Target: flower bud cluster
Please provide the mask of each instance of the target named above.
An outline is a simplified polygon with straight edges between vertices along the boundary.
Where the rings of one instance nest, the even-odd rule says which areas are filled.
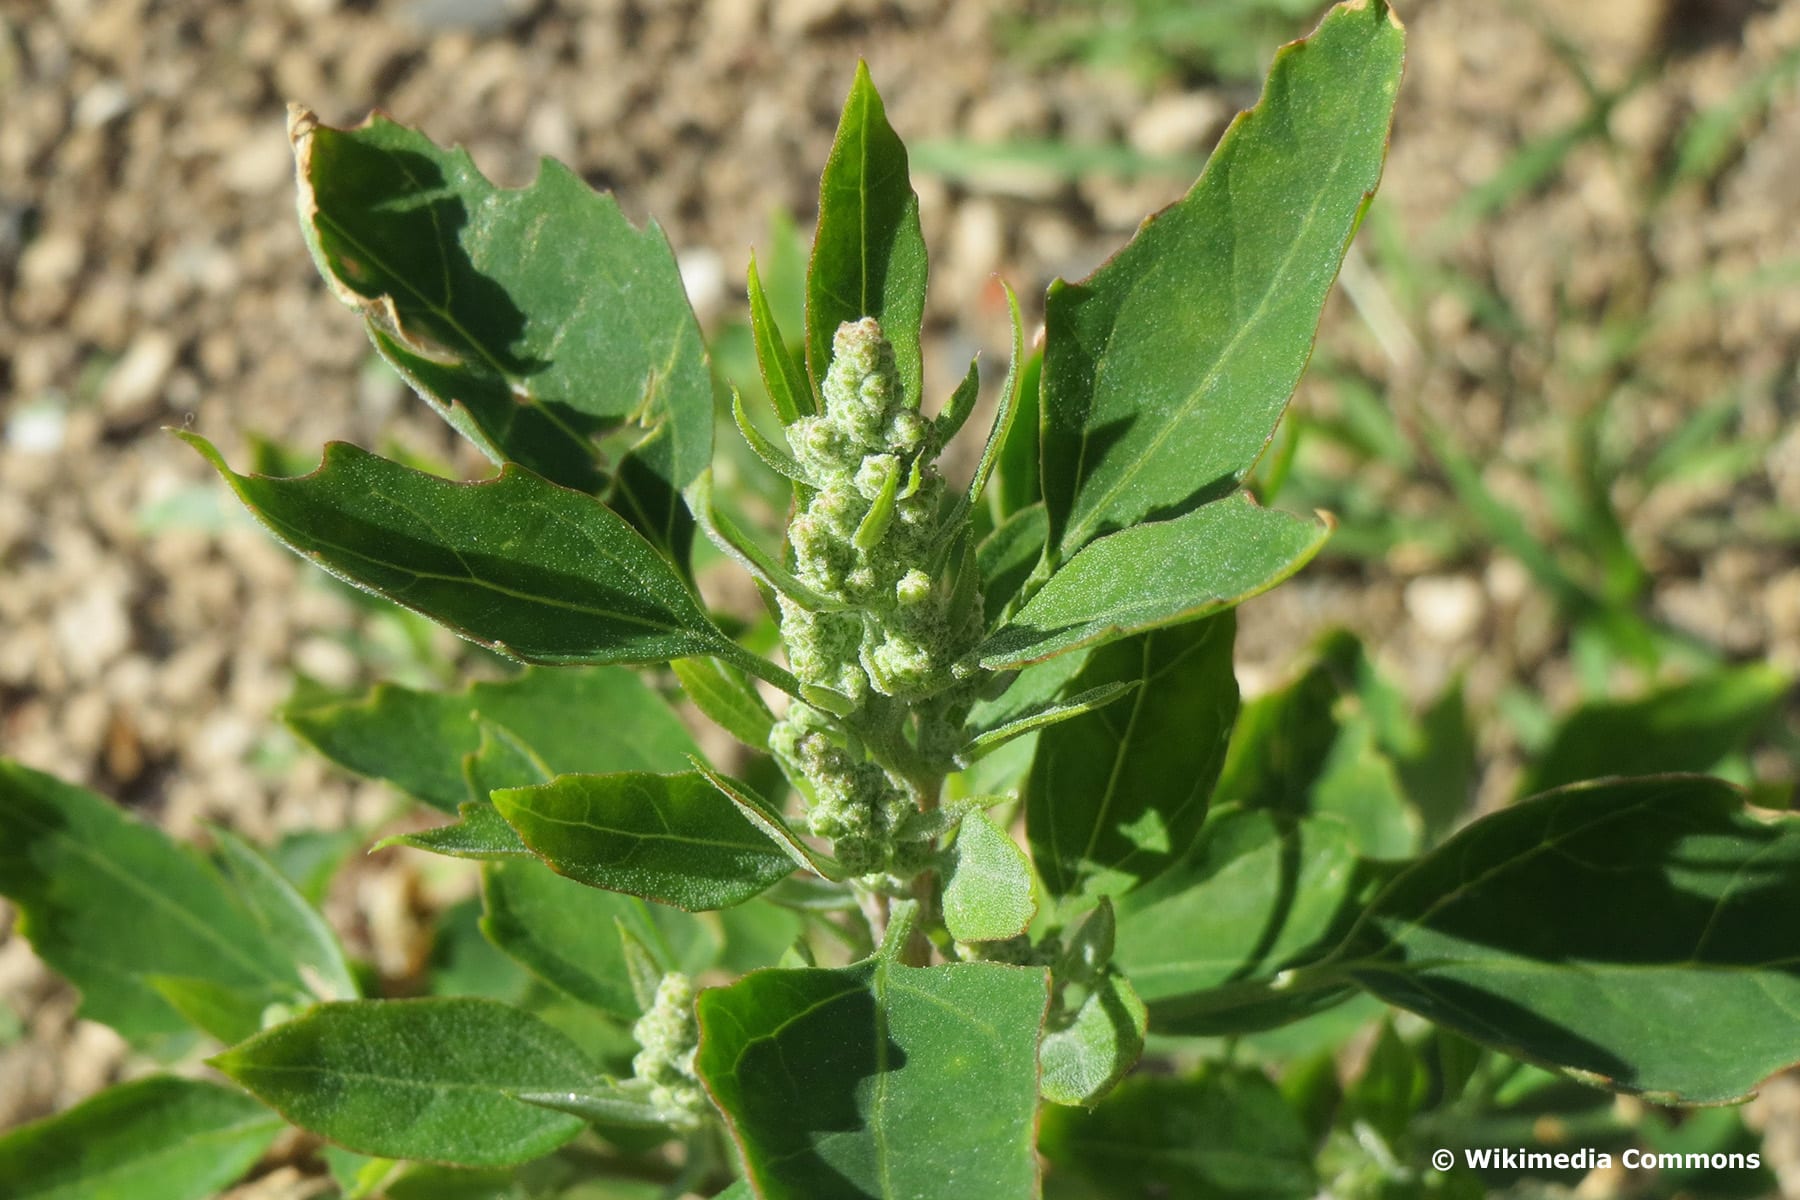
[[[859,711],[880,696],[914,705],[957,685],[981,627],[980,598],[956,602],[944,571],[944,483],[933,463],[939,448],[936,431],[905,392],[890,344],[873,317],[840,325],[833,341],[833,356],[821,388],[824,412],[794,420],[786,434],[804,478],[803,503],[787,529],[794,576],[833,606],[822,611],[785,596],[779,598],[782,634],[791,668],[802,684],[830,693],[836,717]],[[834,852],[854,875],[901,869],[894,833],[920,799],[818,710],[797,701],[771,737],[771,749],[808,794],[810,831],[833,842]],[[929,739],[934,746],[946,736],[935,729]]]
[[[632,1032],[641,1048],[633,1060],[634,1078],[650,1085],[649,1100],[661,1116],[678,1129],[698,1128],[709,1104],[693,1063],[699,1038],[694,1008],[695,993],[691,982],[686,975],[673,971],[662,976],[652,1005],[634,1025]]]

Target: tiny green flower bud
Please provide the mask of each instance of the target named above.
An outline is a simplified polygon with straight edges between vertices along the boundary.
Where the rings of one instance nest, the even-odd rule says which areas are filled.
[[[907,607],[915,607],[925,602],[930,597],[931,587],[930,577],[921,569],[912,568],[897,582],[895,591],[898,603]]]

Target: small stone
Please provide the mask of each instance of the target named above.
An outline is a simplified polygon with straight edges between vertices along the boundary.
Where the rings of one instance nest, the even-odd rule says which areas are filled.
[[[1131,119],[1128,134],[1130,145],[1140,153],[1152,157],[1172,157],[1203,154],[1214,141],[1227,115],[1227,107],[1218,96],[1206,93],[1167,95],[1152,101]]]
[[[111,417],[131,419],[144,416],[156,405],[176,359],[178,347],[173,335],[161,330],[154,330],[138,335],[108,376],[100,395],[102,409]]]
[[[105,666],[129,648],[132,640],[132,630],[125,584],[116,578],[104,577],[94,581],[70,603],[58,611],[54,619],[55,634],[65,668],[77,679],[89,679],[98,675]]]
[[[1425,576],[1408,582],[1404,592],[1404,605],[1410,617],[1426,635],[1440,642],[1457,642],[1469,637],[1477,630],[1485,614],[1485,597],[1479,584],[1467,576]]]

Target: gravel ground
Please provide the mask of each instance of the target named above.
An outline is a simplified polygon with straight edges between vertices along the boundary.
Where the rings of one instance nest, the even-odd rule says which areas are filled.
[[[254,836],[378,819],[387,799],[301,755],[269,719],[300,672],[337,687],[419,666],[391,622],[320,583],[228,508],[207,468],[160,427],[190,425],[240,461],[251,433],[308,453],[332,437],[456,458],[449,433],[377,370],[359,327],[318,282],[294,224],[283,105],[298,99],[338,124],[378,107],[444,141],[462,141],[493,178],[523,184],[549,153],[668,229],[704,321],[737,310],[746,255],[779,210],[809,221],[821,164],[855,56],[864,54],[907,138],[1059,138],[1168,156],[1202,154],[1254,88],[1153,86],[1067,68],[1046,72],[1002,52],[1012,6],[938,0],[591,0],[583,4],[497,0],[11,0],[0,7],[0,740],[5,753],[103,790],[185,835],[218,820]],[[1505,297],[1534,336],[1518,343],[1497,338],[1454,296],[1431,297],[1419,330],[1383,327],[1379,289],[1333,305],[1322,344],[1425,412],[1455,423],[1478,452],[1526,453],[1579,359],[1612,300],[1698,279],[1733,280],[1800,257],[1800,97],[1790,85],[1748,120],[1749,140],[1709,187],[1676,194],[1649,222],[1629,203],[1630,184],[1670,155],[1674,129],[1800,46],[1800,6],[1636,0],[1591,5],[1424,0],[1405,7],[1413,48],[1383,200],[1402,229],[1427,229],[1525,145],[1579,116],[1585,90],[1545,36],[1564,38],[1602,89],[1643,71],[1647,82],[1609,114],[1615,149],[1579,148],[1558,179],[1447,246],[1446,258]],[[1795,423],[1800,287],[1704,294],[1657,336],[1631,436],[1653,441],[1726,386],[1746,384],[1734,432],[1766,447],[1766,457],[1730,485],[1697,484],[1626,510],[1657,577],[1657,613],[1735,655],[1800,668],[1800,571],[1792,542],[1734,530],[1737,514],[1800,506],[1800,423]],[[1352,624],[1421,696],[1466,664],[1477,703],[1522,680],[1558,702],[1575,686],[1553,614],[1510,559],[1395,554],[1385,564],[1324,566],[1247,612],[1242,665],[1248,685],[1275,679],[1307,636],[1331,622]],[[967,178],[917,180],[933,263],[934,391],[944,395],[971,348],[1005,354],[998,271],[1035,307],[1051,277],[1082,275],[1186,183],[1169,177],[1063,179],[999,165]],[[74,1002],[15,937],[0,941],[0,1004],[18,1014],[27,1036],[0,1047],[0,1128],[76,1101],[132,1067],[108,1030],[73,1021]],[[335,913],[384,964],[414,952],[419,880],[394,866],[353,872],[333,901]],[[1443,495],[1414,480],[1378,479],[1397,507],[1428,511]],[[454,668],[460,650],[446,637],[433,653]],[[1331,396],[1306,386],[1299,403],[1329,407]]]

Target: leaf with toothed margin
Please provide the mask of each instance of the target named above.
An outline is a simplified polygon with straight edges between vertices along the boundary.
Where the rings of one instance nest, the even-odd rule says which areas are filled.
[[[904,967],[883,954],[847,968],[766,969],[701,993],[696,1006],[702,1039],[695,1066],[724,1113],[757,1195],[764,1200],[816,1200],[828,1196],[950,1200],[1023,1200],[1037,1194],[1037,1171],[1032,1148],[1037,1099],[1037,1042],[1048,998],[1047,971],[987,963],[962,963],[925,968]]]
[[[1183,199],[1143,224],[1131,242],[1086,281],[1052,284],[1046,302],[1046,345],[1042,375],[1042,484],[1056,557],[1064,561],[1096,538],[1154,517],[1174,515],[1234,491],[1265,447],[1310,355],[1325,298],[1381,174],[1403,59],[1404,31],[1383,0],[1353,0],[1333,7],[1312,35],[1277,52],[1261,101],[1228,128],[1199,179]]]
[[[541,786],[495,791],[493,802],[524,842],[556,871],[589,886],[641,896],[694,912],[722,908],[746,901],[792,872],[795,864],[787,847],[775,841],[699,772],[668,775],[624,772],[604,775],[565,775]]]
[[[331,128],[298,106],[290,111],[289,131],[297,163],[301,227],[316,264],[339,298],[363,315],[381,351],[433,407],[496,463],[519,462],[561,483],[588,491],[594,484],[594,433],[627,422],[645,430],[636,454],[671,490],[690,482],[711,459],[713,396],[705,345],[666,237],[654,223],[634,229],[611,197],[594,191],[568,168],[546,158],[530,187],[498,188],[479,172],[465,149],[439,147],[423,134],[376,115],[352,130]]]
[[[1113,641],[1133,633],[1197,619],[1228,609],[1288,578],[1320,551],[1330,531],[1329,524],[1259,507],[1243,493],[1204,506],[1176,519],[1126,529],[1093,542],[1057,571],[1033,597],[979,647],[982,665],[991,670],[1013,669],[1082,647]]]
[[[865,63],[859,62],[828,160],[821,177],[819,215],[807,279],[807,363],[816,390],[824,380],[839,324],[875,317],[891,346],[908,408],[918,410],[922,385],[921,329],[926,289],[927,259],[916,197],[910,185],[906,149],[890,125]]]
[[[185,432],[181,436],[212,462],[256,518],[292,549],[353,584],[421,613],[468,639],[522,661],[553,665],[655,662],[693,655],[713,655],[767,675],[787,675],[741,649],[713,625],[675,569],[621,518],[593,497],[555,485],[514,464],[486,482],[457,483],[415,471],[344,443],[330,443],[318,470],[295,479],[236,474],[207,440]]]

